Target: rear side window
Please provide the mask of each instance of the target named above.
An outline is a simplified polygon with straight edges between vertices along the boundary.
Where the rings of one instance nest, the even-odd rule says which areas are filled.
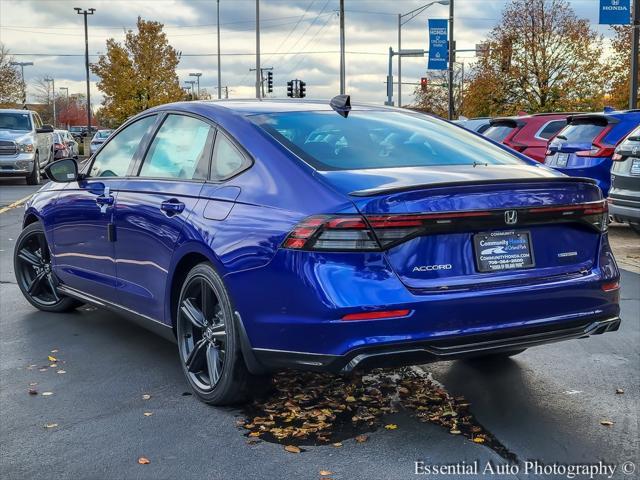
[[[568,143],[583,144],[589,144],[604,130],[605,125],[590,123],[579,123],[575,124],[569,124],[560,132],[559,137]]]
[[[317,170],[340,170],[449,165],[471,165],[477,162],[492,164],[519,164],[521,160],[473,133],[429,116],[405,112],[367,110],[352,110],[346,118],[333,111],[314,111],[274,113],[249,117],[275,139]]]
[[[102,177],[125,176],[128,170],[130,164],[141,142],[145,135],[154,124],[156,120],[156,115],[151,115],[138,120],[124,128],[105,145],[95,157],[90,172],[90,177]]]
[[[482,134],[489,128],[490,128],[490,124],[487,124],[489,123],[481,125],[477,130],[476,129],[477,133]]]
[[[187,179],[206,179],[215,130],[213,126],[199,119],[183,115],[169,114],[157,133],[146,156],[139,175],[141,177]]]
[[[484,132],[484,136],[498,142],[502,142],[515,128],[515,126],[506,124],[496,124],[491,126]]]
[[[236,174],[243,169],[248,163],[244,156],[224,134],[218,133],[216,138],[211,175],[212,180],[223,180]]]
[[[562,128],[566,126],[566,120],[554,120],[556,121],[551,121],[544,125],[542,129],[538,132],[537,137],[545,139],[549,139],[556,135]]]

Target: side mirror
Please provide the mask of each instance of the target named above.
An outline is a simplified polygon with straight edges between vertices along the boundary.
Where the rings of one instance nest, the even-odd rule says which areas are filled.
[[[44,124],[46,125],[42,125],[42,127],[38,129],[36,129],[36,133],[53,133],[54,131],[54,129],[52,125],[50,125]]]
[[[65,158],[48,164],[44,169],[46,174],[52,181],[60,183],[67,183],[75,181],[78,179],[78,166],[75,160],[71,158]]]

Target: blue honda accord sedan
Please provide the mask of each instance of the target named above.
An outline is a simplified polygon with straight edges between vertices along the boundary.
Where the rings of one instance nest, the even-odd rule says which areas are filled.
[[[619,274],[607,237],[607,206],[594,180],[565,176],[475,133],[433,117],[405,110],[354,104],[344,95],[329,101],[236,101],[175,103],[154,108],[131,119],[110,136],[80,172],[74,159],[61,159],[46,168],[50,181],[27,203],[23,229],[15,249],[15,273],[22,292],[34,307],[51,312],[68,311],[84,303],[111,309],[177,341],[179,356],[187,381],[201,400],[217,405],[243,401],[274,370],[290,367],[347,374],[357,369],[410,364],[469,356],[510,356],[532,346],[619,329]]]

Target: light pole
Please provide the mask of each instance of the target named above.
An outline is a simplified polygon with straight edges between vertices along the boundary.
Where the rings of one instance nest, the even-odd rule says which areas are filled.
[[[196,82],[197,81],[191,80],[187,80],[189,81],[185,81],[185,83],[190,85],[191,95],[191,100],[194,100],[195,95],[194,92],[194,86]]]
[[[91,8],[87,10],[83,10],[77,7],[73,9],[77,12],[77,14],[84,16],[85,49],[85,63],[86,81],[87,103],[87,134],[91,136],[91,112],[90,89],[89,65],[88,42],[88,28],[87,15],[93,15],[95,11],[95,8]]]
[[[256,94],[256,98],[259,99],[261,98],[261,87],[262,81],[261,77],[260,56],[260,32],[259,9],[259,0],[256,0],[256,68],[256,78],[255,82]]]
[[[218,89],[218,99],[221,99],[221,57],[220,34],[220,0],[217,0],[217,67],[218,73],[217,71]]]
[[[45,77],[44,79],[48,84],[51,83],[52,88],[52,92],[53,100],[52,98],[53,104],[53,125],[55,129],[56,123],[56,115],[55,94],[55,81],[53,78],[49,77]],[[48,91],[49,89],[49,84],[48,86]]]
[[[10,62],[10,65],[14,66],[18,66],[21,68],[22,90],[22,97],[23,109],[26,109],[26,84],[24,74],[24,67],[27,66],[34,66],[33,62]]]
[[[632,26],[632,37],[631,60],[630,96],[629,105],[629,109],[636,109],[638,102],[638,58],[640,46],[640,0],[634,0],[633,3]]]
[[[196,77],[197,87],[197,99],[199,99],[200,95],[200,78],[202,75],[201,71],[196,73],[189,73],[189,76],[194,77]]]
[[[449,42],[448,49],[449,56],[448,75],[448,119],[452,121],[454,114],[454,104],[453,85],[454,75],[455,53],[454,28],[454,0],[450,0],[449,7]]]
[[[344,0],[340,0],[339,10],[340,20],[340,93],[341,95],[345,94],[345,77],[346,73],[345,56],[345,39],[344,16]]]
[[[398,107],[402,106],[401,100],[402,84],[401,61],[402,56],[401,54],[402,50],[401,45],[401,27],[407,23],[431,6],[436,4],[445,5],[449,5],[449,0],[435,0],[404,14],[398,14]]]
[[[60,90],[64,90],[66,95],[66,101],[65,106],[66,104],[66,114],[67,118],[66,127],[68,130],[69,126],[68,118],[69,116],[69,88],[67,87],[59,87]]]

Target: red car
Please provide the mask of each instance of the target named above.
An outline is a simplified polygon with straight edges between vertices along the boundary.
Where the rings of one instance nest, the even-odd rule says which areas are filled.
[[[566,126],[566,117],[571,113],[544,113],[538,114],[499,118],[491,119],[489,128],[482,134],[488,137],[530,157],[539,162],[544,162],[548,141],[556,135],[560,130]]]

